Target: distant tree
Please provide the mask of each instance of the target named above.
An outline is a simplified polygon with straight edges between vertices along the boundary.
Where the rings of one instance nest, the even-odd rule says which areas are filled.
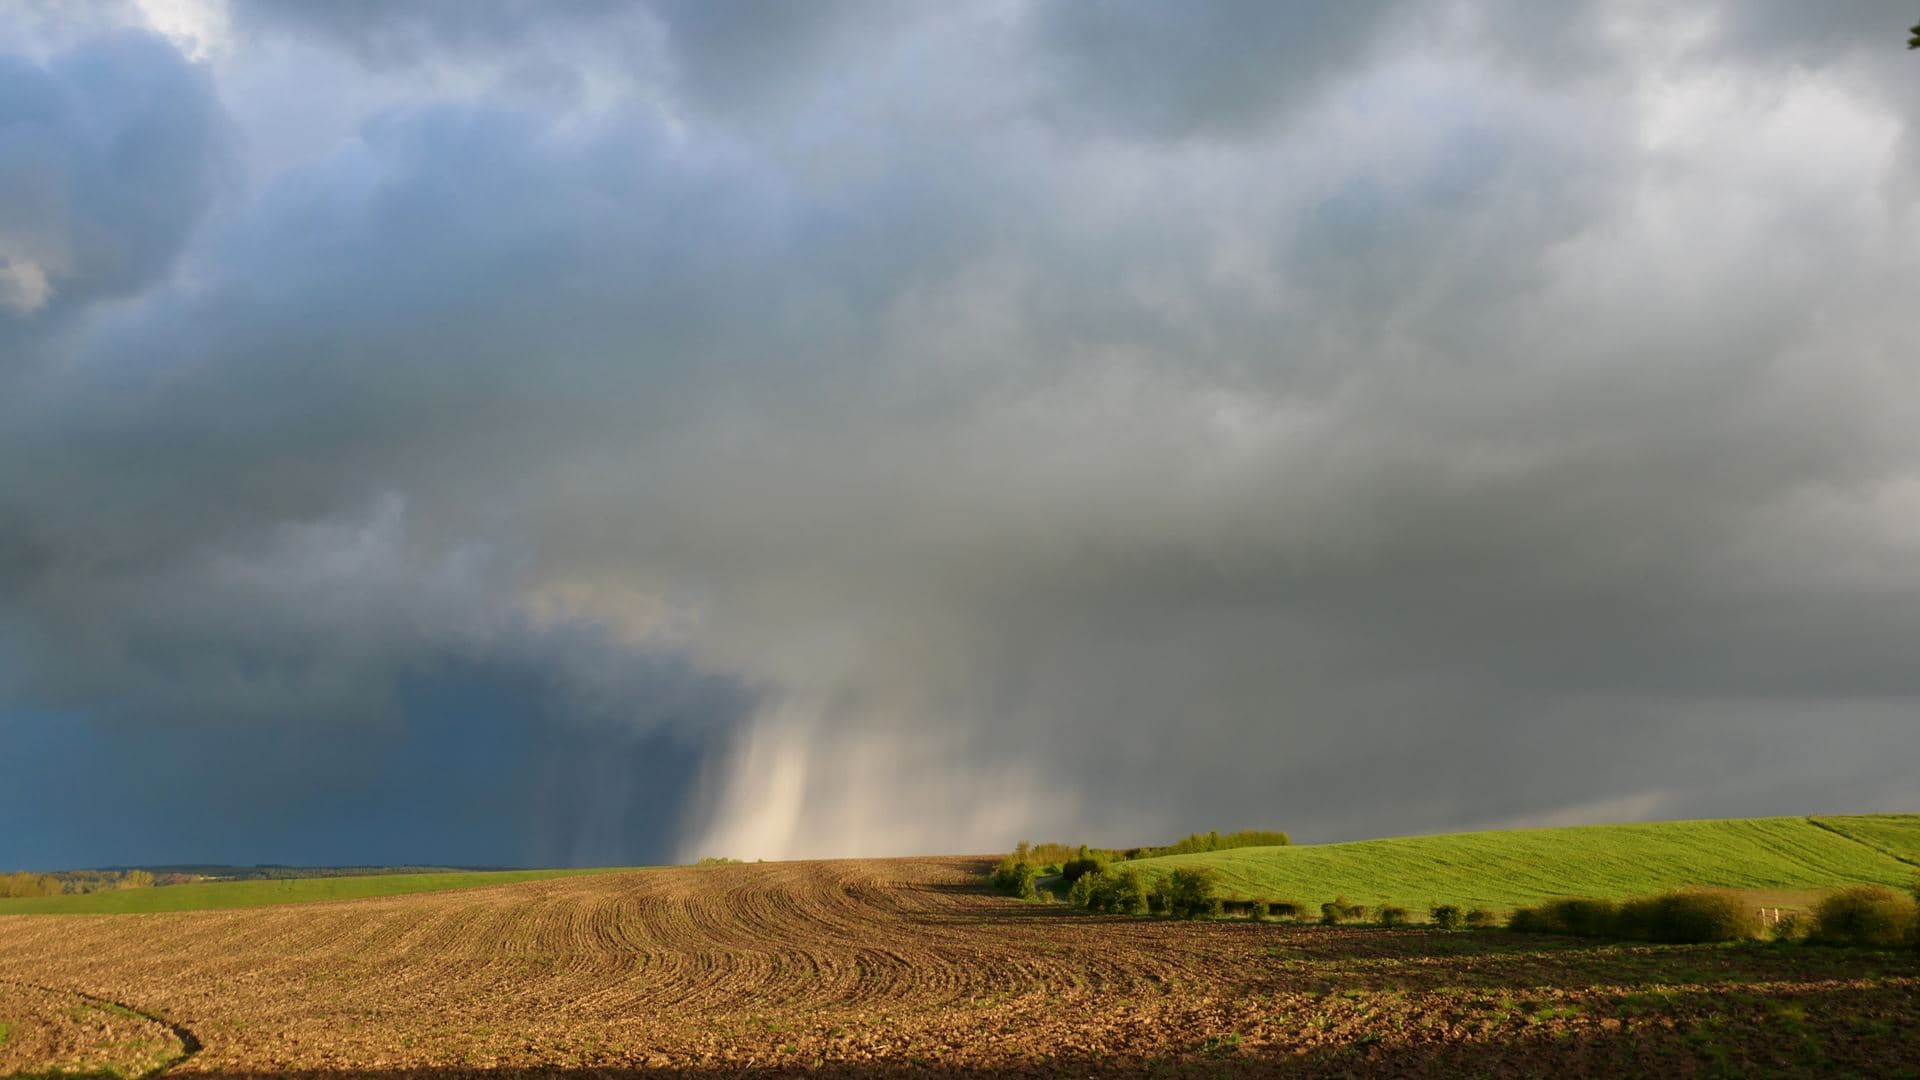
[[[140,869],[133,869],[125,872],[114,886],[118,889],[137,889],[153,887],[155,880],[153,873]]]
[[[1909,50],[1920,49],[1920,24],[1917,24],[1909,30],[1910,38],[1908,44]]]
[[[55,877],[27,872],[16,872],[0,876],[0,897],[36,897],[60,895],[63,891],[62,883]]]

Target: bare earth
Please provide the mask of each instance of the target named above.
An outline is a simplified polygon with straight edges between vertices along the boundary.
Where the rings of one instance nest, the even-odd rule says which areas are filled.
[[[0,1074],[113,1068],[130,1077],[172,1060],[168,1074],[433,1076],[461,1070],[568,1076],[815,1070],[833,1074],[912,1072],[1057,1075],[1920,1075],[1920,955],[1823,949],[1597,946],[1511,935],[1096,918],[982,893],[980,859],[949,858],[815,862],[657,870],[561,879],[470,891],[246,910],[152,915],[0,917]]]

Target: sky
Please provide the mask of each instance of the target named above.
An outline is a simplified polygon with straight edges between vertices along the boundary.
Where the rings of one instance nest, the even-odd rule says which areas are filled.
[[[579,865],[1003,850],[1024,838],[1139,845],[1211,828],[1284,828],[1303,840],[1664,818],[1920,809],[1920,59],[1904,49],[1912,4],[1858,0],[1163,2],[466,3],[0,0],[0,822],[0,869],[174,862]]]

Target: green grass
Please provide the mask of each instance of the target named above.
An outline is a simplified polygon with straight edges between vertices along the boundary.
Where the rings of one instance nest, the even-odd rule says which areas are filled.
[[[431,892],[505,884],[610,871],[602,869],[451,872],[316,878],[207,882],[72,895],[0,899],[0,914],[83,914],[140,913],[232,909],[314,901],[352,899]]]
[[[1860,883],[1908,886],[1916,868],[1906,859],[1920,859],[1920,814],[1842,817],[1711,820],[1486,832],[1197,853],[1137,861],[1131,864],[1159,874],[1181,866],[1208,866],[1218,871],[1224,898],[1293,900],[1312,910],[1337,896],[1368,905],[1395,904],[1422,913],[1433,901],[1502,910],[1563,896],[1625,898],[1692,886],[1785,892]]]
[[[1865,844],[1920,869],[1920,815],[1855,815],[1838,817],[1817,817],[1809,820],[1822,827]]]

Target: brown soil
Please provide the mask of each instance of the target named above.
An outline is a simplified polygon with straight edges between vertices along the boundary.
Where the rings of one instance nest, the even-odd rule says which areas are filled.
[[[182,1059],[187,1053],[181,1039],[164,1023],[113,1003],[70,992],[0,980],[0,1062],[0,1076],[26,1070],[88,1074],[112,1071],[136,1077]]]
[[[1091,917],[983,894],[976,858],[762,864],[609,874],[448,893],[231,911],[148,915],[0,917],[1,1074],[59,1065],[97,1067],[136,1032],[173,1041],[165,1053],[115,1063],[126,1076],[183,1052],[165,1025],[113,1012],[97,1038],[71,1032],[73,994],[97,995],[164,1019],[203,1044],[168,1073],[437,1075],[453,1070],[606,1076],[651,1070],[1196,1075],[1244,1074],[1371,1075],[1915,1075],[1920,1051],[1920,956],[1799,947],[1698,948],[1597,945],[1518,936]]]

